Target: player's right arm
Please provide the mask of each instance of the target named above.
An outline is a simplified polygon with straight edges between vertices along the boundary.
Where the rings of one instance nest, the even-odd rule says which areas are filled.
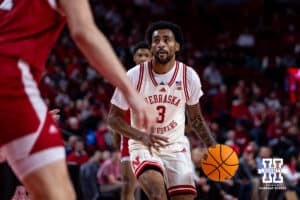
[[[149,134],[146,133],[134,128],[127,123],[124,119],[125,113],[128,111],[124,110],[123,110],[112,104],[109,113],[108,118],[107,120],[109,125],[113,130],[122,135],[128,138],[134,139],[135,140],[140,141],[146,146],[153,146],[153,147],[158,149],[160,145],[161,146],[165,146],[168,141],[168,139],[164,136],[160,134],[151,133]]]
[[[136,114],[137,118],[138,126],[148,128],[155,122],[154,111],[148,106],[145,103],[132,86],[126,75],[124,68],[119,61],[107,39],[101,31],[99,31],[95,24],[89,4],[87,0],[78,0],[74,1],[66,0],[59,0],[59,8],[63,13],[66,16],[69,29],[72,37],[77,45],[89,61],[91,65],[95,67],[104,77],[121,90],[130,106]]]

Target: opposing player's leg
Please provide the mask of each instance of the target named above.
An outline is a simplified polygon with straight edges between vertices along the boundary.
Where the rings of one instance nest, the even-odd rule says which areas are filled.
[[[128,156],[128,160],[124,160],[124,158],[121,163],[121,171],[123,184],[122,187],[121,199],[124,200],[133,200],[135,199],[134,196],[137,183],[135,176],[132,170],[129,157]]]
[[[66,165],[65,160],[59,160],[54,162],[40,168],[31,173],[23,179],[23,183],[31,195],[31,199],[36,200],[40,199],[51,200],[55,200],[76,199],[75,194],[70,181],[69,180],[67,169]]]
[[[65,150],[62,144],[60,132],[55,125],[51,115],[46,112],[45,114],[46,118],[39,127],[36,132],[16,139],[4,145],[3,149],[7,157],[8,162],[17,176],[21,181],[29,192],[32,199],[58,200],[71,199],[75,199],[75,195],[68,174],[65,159]]]
[[[65,160],[65,151],[60,132],[41,97],[36,82],[28,65],[24,62],[11,59],[0,64],[3,71],[0,75],[1,82],[0,87],[0,144],[8,162],[19,179],[25,186],[29,192],[32,199],[58,200],[71,199],[75,199],[75,194],[68,176]]]
[[[145,171],[140,175],[138,179],[140,183],[142,188],[150,200],[167,200],[167,195],[165,189],[164,179],[162,173],[156,169],[149,165]]]

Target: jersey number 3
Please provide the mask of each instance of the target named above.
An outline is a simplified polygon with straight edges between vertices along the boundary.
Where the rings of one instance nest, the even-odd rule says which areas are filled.
[[[156,109],[158,111],[158,115],[157,120],[156,118],[157,123],[163,123],[165,119],[165,117],[166,107],[161,105],[159,106],[157,106]]]
[[[0,5],[0,10],[10,11],[13,7],[13,0],[3,0],[1,4]]]

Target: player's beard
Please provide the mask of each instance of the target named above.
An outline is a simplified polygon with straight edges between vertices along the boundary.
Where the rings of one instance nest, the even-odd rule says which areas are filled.
[[[156,52],[154,56],[156,62],[162,64],[167,64],[172,58],[174,56],[169,53],[170,52],[164,51],[167,55],[165,58],[160,58],[159,55],[160,50]]]

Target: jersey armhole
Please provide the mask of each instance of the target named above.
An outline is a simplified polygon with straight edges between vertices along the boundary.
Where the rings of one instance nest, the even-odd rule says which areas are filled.
[[[183,84],[184,90],[186,101],[190,100],[189,99],[189,97],[187,85],[187,68],[185,64],[183,64]]]
[[[137,90],[139,93],[142,85],[142,82],[144,74],[144,63],[141,63],[140,66],[139,73],[139,77],[136,89],[137,89]]]

